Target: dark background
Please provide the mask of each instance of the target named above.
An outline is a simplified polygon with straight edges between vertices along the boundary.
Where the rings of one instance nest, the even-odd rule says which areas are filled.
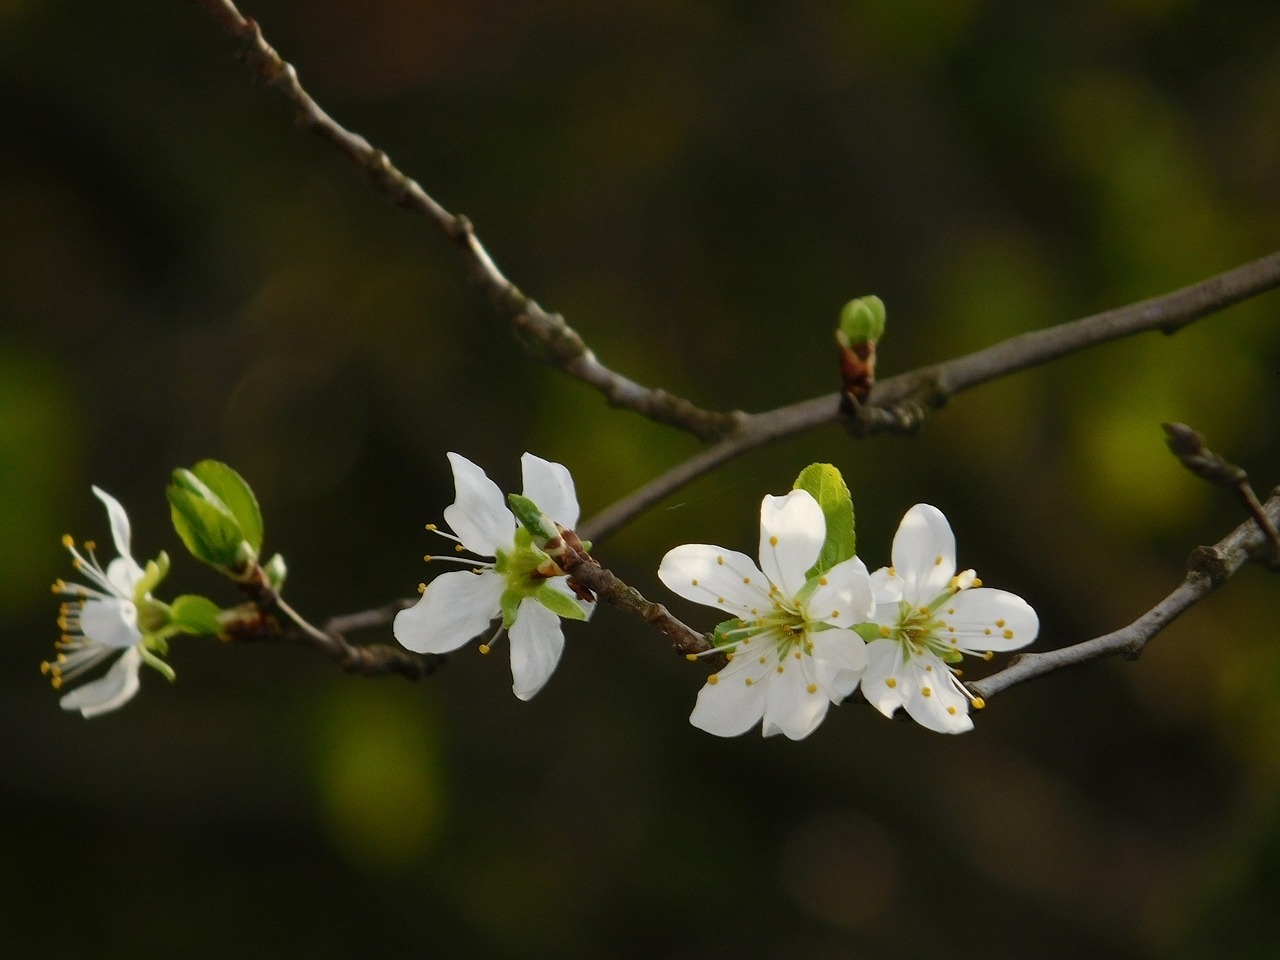
[[[1275,956],[1280,942],[1280,598],[1274,574],[1250,568],[1164,633],[1141,658],[1064,671],[996,697],[971,735],[948,739],[849,704],[805,741],[712,738],[686,723],[705,671],[672,656],[661,637],[610,609],[568,630],[568,651],[553,682],[528,705],[511,697],[506,657],[461,652],[427,682],[352,679],[302,648],[174,643],[175,686],[150,670],[128,708],[91,722],[63,712],[37,669],[57,634],[48,582],[71,573],[58,536],[109,540],[94,482],[131,510],[136,556],[174,555],[161,597],[198,590],[230,605],[231,589],[180,551],[162,493],[169,470],[212,455],[235,465],[260,494],[270,549],[289,559],[289,599],[316,621],[411,594],[432,543],[421,529],[453,499],[445,452],[459,450],[514,490],[524,449],[569,465],[588,516],[698,448],[527,358],[430,225],[396,210],[250,78],[215,23],[194,3],[0,1],[0,932],[11,956],[284,956],[982,958]],[[834,2],[260,2],[245,7],[336,119],[370,138],[450,209],[468,214],[508,276],[576,326],[608,365],[712,408],[762,410],[836,389],[831,332],[843,301],[873,291],[889,304],[880,371],[891,374],[1204,278],[1280,247],[1280,19],[1272,2],[930,0]],[[1028,598],[1042,616],[1041,649],[1075,642],[1129,623],[1178,583],[1190,548],[1219,538],[1242,519],[1233,499],[1186,474],[1163,448],[1161,420],[1189,420],[1267,489],[1280,480],[1280,302],[1274,293],[1186,328],[1109,345],[960,395],[916,437],[852,441],[833,425],[752,453],[672,497],[601,546],[598,556],[647,594],[666,599],[653,571],[667,548],[696,540],[754,551],[758,505],[816,459],[842,468],[858,506],[859,551],[873,567],[885,562],[896,521],[917,500],[941,506],[956,527],[962,565]],[[709,629],[705,612],[676,602],[676,612]]]

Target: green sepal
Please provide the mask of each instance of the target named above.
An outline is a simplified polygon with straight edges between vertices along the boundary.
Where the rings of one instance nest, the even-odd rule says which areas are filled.
[[[553,521],[543,513],[536,503],[527,497],[514,493],[508,495],[508,502],[521,526],[528,531],[534,544],[541,548],[548,541],[557,537],[559,533]]]
[[[880,625],[872,622],[864,622],[856,625],[851,629],[865,641],[869,643],[875,640],[884,639],[882,634]]]
[[[532,595],[536,600],[560,618],[573,620],[584,621],[588,618],[585,610],[571,597],[553,588],[550,584],[546,582]]]
[[[870,295],[851,300],[842,309],[839,322],[838,337],[842,345],[847,347],[855,344],[878,341],[884,334],[886,313],[884,303],[878,296]]]
[[[140,649],[144,662],[163,675],[171,682],[176,681],[176,674],[170,665],[146,647],[142,646]]]
[[[839,563],[856,555],[856,541],[854,511],[849,490],[838,469],[829,464],[815,463],[805,468],[795,482],[794,489],[806,491],[812,495],[822,510],[826,524],[826,537],[817,561],[806,574],[806,579],[810,580],[826,572]]]
[[[281,554],[277,553],[263,566],[263,571],[272,587],[278,592],[282,590],[287,576],[287,565]]]
[[[190,471],[177,468],[166,491],[171,507],[171,516],[175,530],[193,556],[202,561],[217,567],[230,569],[242,565],[245,553],[242,547],[248,544],[239,522],[230,510],[212,490]]]
[[[529,593],[508,587],[500,597],[500,608],[502,616],[502,627],[509,630],[515,621],[520,604]]]
[[[719,623],[714,629],[712,636],[713,646],[720,647],[738,641],[734,638],[729,636],[730,633],[745,629],[746,623],[739,617]]]
[[[171,605],[170,622],[180,633],[217,635],[222,631],[219,616],[222,611],[213,601],[200,595],[182,595],[175,599]]]
[[[133,598],[136,604],[149,594],[168,574],[170,567],[170,561],[166,552],[161,551],[154,560],[148,561],[143,571],[143,575],[135,586]]]
[[[234,469],[219,461],[209,459],[197,463],[191,471],[225,506],[238,523],[244,540],[249,543],[255,555],[261,550],[264,534],[263,520],[256,497],[247,483]]]

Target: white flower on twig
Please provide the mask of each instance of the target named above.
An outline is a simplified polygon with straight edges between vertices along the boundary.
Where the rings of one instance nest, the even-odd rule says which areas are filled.
[[[69,583],[59,580],[52,586],[55,593],[71,598],[62,604],[58,622],[63,634],[57,644],[58,652],[54,660],[42,663],[42,671],[50,676],[55,689],[75,679],[107,659],[117,658],[103,677],[81,685],[61,698],[60,705],[67,710],[79,710],[85,718],[118,709],[139,691],[139,670],[144,661],[172,679],[172,669],[147,645],[148,635],[140,621],[149,613],[150,590],[163,576],[167,561],[161,554],[161,563],[150,563],[145,570],[133,559],[130,549],[130,524],[124,508],[106,492],[95,486],[93,492],[107,508],[114,543],[118,556],[104,568],[98,563],[93,542],[85,542],[85,554],[80,552],[69,535],[62,540],[72,555],[74,567],[90,584]]]
[[[560,618],[586,619],[593,606],[576,598],[555,562],[534,544],[528,531],[518,523],[499,489],[478,466],[459,454],[449,453],[457,492],[455,502],[443,512],[453,536],[429,525],[430,530],[456,542],[459,548],[493,561],[436,557],[426,559],[458,559],[473,569],[442,574],[426,585],[418,604],[397,614],[393,630],[398,641],[411,651],[440,654],[457,649],[485,631],[492,620],[500,616],[510,639],[513,689],[517,697],[527,701],[544,686],[557,665],[564,647]],[[526,453],[522,456],[523,492],[549,518],[570,531],[578,521],[579,511],[572,479],[566,467]],[[493,639],[479,648],[487,654]]]
[[[854,556],[807,580],[822,550],[827,530],[823,511],[812,494],[796,489],[782,497],[766,496],[761,503],[760,568],[744,554],[705,544],[682,545],[668,552],[660,564],[659,577],[668,588],[687,599],[723,610],[740,622],[717,631],[718,651],[730,658],[727,666],[707,679],[689,721],[699,728],[720,736],[735,736],[761,721],[764,736],[782,733],[793,740],[807,737],[825,717],[829,703],[839,703],[855,689],[868,660],[864,641],[849,628],[871,616],[874,604],[870,579],[863,562]]]
[[[1006,591],[984,588],[972,569],[956,574],[955,537],[944,515],[935,507],[919,503],[906,513],[892,542],[892,565],[873,573],[877,602],[875,617],[881,637],[867,644],[868,665],[862,680],[862,693],[869,702],[888,717],[900,706],[918,723],[940,733],[963,733],[973,728],[968,705],[983,706],[962,686],[950,664],[960,663],[965,653],[990,658],[994,653],[1021,648],[1035,639],[1039,624],[1037,614],[1022,598]]]

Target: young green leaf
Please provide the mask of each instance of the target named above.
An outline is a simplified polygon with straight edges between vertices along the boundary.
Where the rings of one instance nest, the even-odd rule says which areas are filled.
[[[854,556],[856,548],[854,513],[850,493],[838,469],[830,464],[815,463],[804,469],[795,482],[794,489],[804,490],[812,495],[822,510],[826,521],[826,538],[817,562],[805,575],[810,579],[827,571],[837,564]]]
[[[244,538],[257,554],[261,549],[264,533],[262,516],[255,496],[246,482],[234,469],[219,461],[209,459],[197,463],[191,471],[222,503],[239,524]]]
[[[207,598],[197,595],[183,595],[176,598],[171,605],[170,622],[184,633],[216,635],[221,631],[221,625],[218,618],[221,610],[215,603]]]

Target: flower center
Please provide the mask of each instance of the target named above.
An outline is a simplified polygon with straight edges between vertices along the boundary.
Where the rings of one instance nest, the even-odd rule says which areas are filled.
[[[891,637],[903,645],[905,653],[917,656],[929,652],[948,662],[957,662],[963,658],[952,642],[943,639],[943,635],[949,632],[947,623],[934,614],[939,601],[944,600],[951,594],[944,594],[928,607],[917,607],[904,600],[899,602],[899,623],[891,632]]]

